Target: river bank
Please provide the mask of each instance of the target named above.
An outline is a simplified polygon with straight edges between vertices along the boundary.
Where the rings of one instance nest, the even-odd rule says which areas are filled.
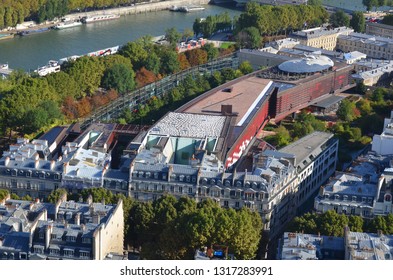
[[[109,14],[128,15],[138,14],[161,11],[164,10],[169,10],[170,7],[175,6],[200,5],[206,5],[210,3],[210,0],[167,0],[169,1],[151,2],[146,2],[124,7],[119,7],[100,10],[96,10],[87,12],[81,12],[69,14],[63,16],[71,20],[75,20],[86,17]],[[19,25],[16,27],[10,27],[0,30],[0,34],[15,34],[22,30],[24,31],[40,29],[40,28],[53,27],[60,22],[58,20],[51,21],[47,21],[41,24],[29,24],[25,26]]]

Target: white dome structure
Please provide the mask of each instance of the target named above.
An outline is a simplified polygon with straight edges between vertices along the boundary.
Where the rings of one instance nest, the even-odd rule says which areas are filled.
[[[334,62],[326,56],[321,55],[317,54],[311,54],[303,58],[297,59],[292,60],[281,63],[278,67],[283,72],[299,74],[306,73],[311,73],[320,72],[328,69],[334,66]]]

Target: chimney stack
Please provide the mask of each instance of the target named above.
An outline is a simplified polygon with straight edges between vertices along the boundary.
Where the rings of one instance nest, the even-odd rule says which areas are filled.
[[[52,224],[48,224],[45,229],[45,249],[48,249],[50,242],[52,232],[53,228],[53,225]]]
[[[52,170],[52,172],[55,168],[55,163],[57,163],[53,160],[51,160],[50,165],[50,170]]]
[[[87,204],[91,205],[93,202],[93,200],[92,195],[89,195],[87,199]]]
[[[36,159],[35,161],[34,168],[37,169],[38,169],[39,165],[39,159]]]
[[[67,174],[68,161],[67,163],[66,161],[63,165],[63,173],[66,174]]]
[[[74,222],[76,225],[80,225],[80,213],[79,212],[75,214]]]
[[[5,166],[8,166],[10,161],[10,157],[7,156],[5,159]]]
[[[100,224],[100,216],[97,212],[97,214],[94,214],[92,218],[93,218],[92,222],[94,223],[92,224]]]

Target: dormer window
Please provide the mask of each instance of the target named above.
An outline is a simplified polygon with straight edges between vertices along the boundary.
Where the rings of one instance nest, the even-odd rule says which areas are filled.
[[[391,197],[392,199],[391,194],[385,194],[384,199],[385,202],[391,202]]]

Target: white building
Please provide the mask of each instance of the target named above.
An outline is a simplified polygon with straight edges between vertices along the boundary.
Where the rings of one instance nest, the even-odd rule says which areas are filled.
[[[372,151],[376,152],[377,154],[384,155],[393,155],[393,110],[391,113],[391,117],[389,118],[385,118],[384,123],[384,129],[381,135],[375,135],[373,136],[372,147]]]

